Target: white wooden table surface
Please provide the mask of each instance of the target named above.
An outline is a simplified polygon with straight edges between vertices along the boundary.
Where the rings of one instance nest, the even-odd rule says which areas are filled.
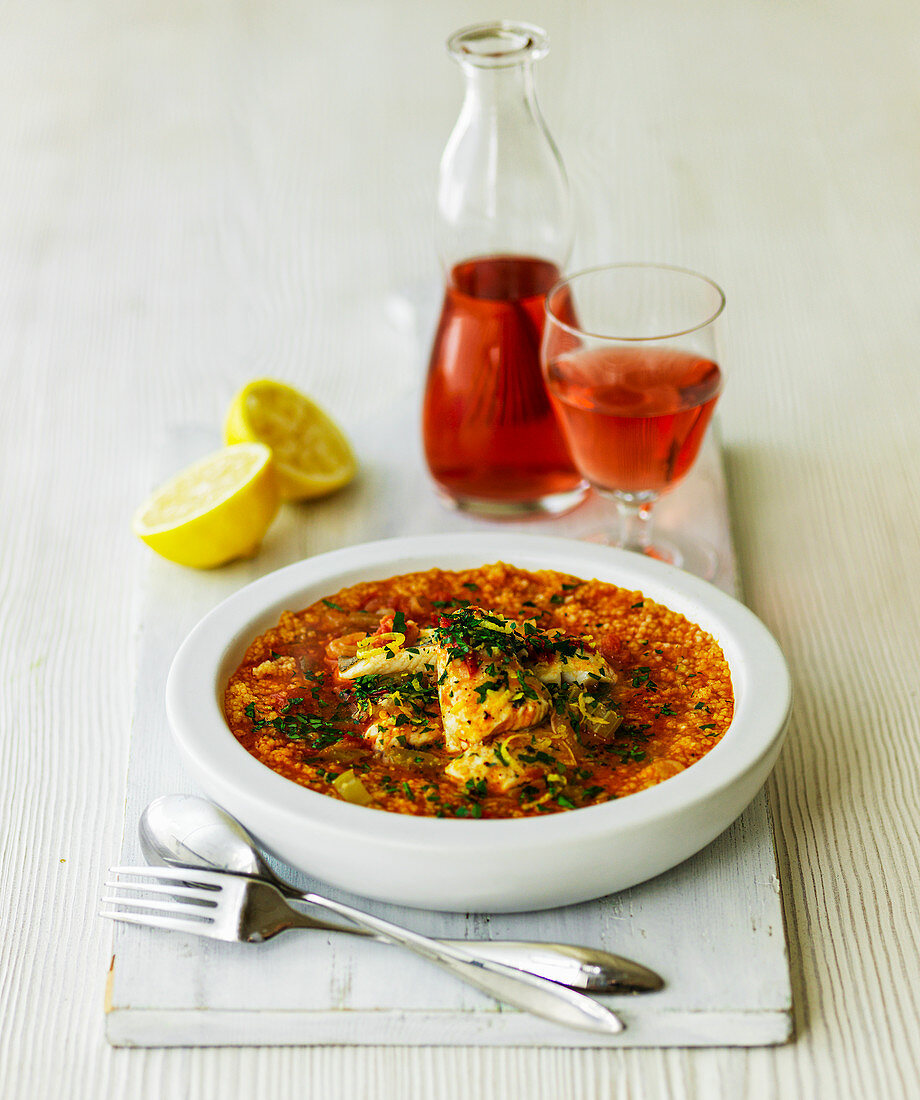
[[[732,373],[721,411],[741,579],[748,602],[776,633],[792,664],[798,701],[789,741],[771,783],[795,990],[797,1039],[786,1047],[748,1050],[297,1049],[113,1050],[104,1042],[102,1001],[112,930],[95,916],[99,883],[120,842],[132,690],[135,600],[146,551],[128,533],[129,515],[148,487],[165,425],[218,421],[235,387],[261,373],[290,378],[334,410],[367,416],[386,395],[411,394],[419,370],[401,303],[438,278],[428,218],[437,160],[459,105],[460,80],[441,48],[450,29],[502,13],[480,0],[229,3],[224,0],[10,2],[0,7],[0,893],[0,1093],[4,1098],[241,1097],[649,1098],[908,1097],[920,1093],[920,908],[917,904],[920,604],[920,370],[920,9],[912,0],[770,3],[754,0],[534,3],[511,12],[548,26],[554,47],[538,73],[541,102],[569,167],[581,208],[575,264],[634,258],[686,263],[714,275],[729,294],[724,359]]]

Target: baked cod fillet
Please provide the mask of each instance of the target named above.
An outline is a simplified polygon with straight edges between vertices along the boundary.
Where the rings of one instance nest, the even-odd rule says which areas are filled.
[[[502,733],[528,728],[541,722],[549,710],[550,698],[547,689],[532,671],[525,669],[516,658],[496,659],[479,664],[466,658],[451,658],[448,650],[441,648],[437,665],[439,698],[446,749],[452,753],[459,753],[475,745],[479,745]]]

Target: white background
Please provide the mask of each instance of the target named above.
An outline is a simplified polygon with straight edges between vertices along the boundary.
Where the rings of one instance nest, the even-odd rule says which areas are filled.
[[[0,8],[0,776],[0,997],[0,1095],[7,1097],[542,1097],[904,1097],[918,1090],[918,744],[920,371],[920,8],[910,1],[720,0],[493,5],[435,0],[327,3],[227,0],[20,2]],[[147,552],[129,535],[130,514],[152,485],[158,445],[171,424],[219,422],[235,388],[257,374],[291,379],[350,421],[410,400],[420,368],[402,306],[438,279],[429,215],[438,158],[459,106],[460,80],[442,47],[452,28],[501,14],[547,25],[554,48],[537,73],[542,105],[568,165],[581,210],[574,265],[641,258],[690,265],[716,277],[729,295],[723,354],[730,382],[720,407],[741,579],[747,601],[776,633],[793,667],[798,704],[789,741],[771,784],[795,987],[798,1039],[784,1049],[621,1052],[367,1049],[112,1051],[103,1040],[102,1001],[112,930],[95,916],[100,879],[119,848],[132,692],[134,603]]]

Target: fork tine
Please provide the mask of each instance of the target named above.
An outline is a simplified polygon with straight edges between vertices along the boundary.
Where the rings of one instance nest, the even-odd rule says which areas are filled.
[[[206,923],[214,923],[213,910],[197,906],[193,906],[183,902],[168,902],[155,899],[135,898],[125,898],[108,895],[100,899],[101,903],[109,905],[120,906],[126,911],[151,910],[179,915],[184,915],[191,919],[196,919]]]
[[[186,884],[192,883],[200,885],[204,889],[210,889],[214,891],[221,891],[226,880],[226,873],[194,868],[181,868],[145,866],[141,867],[131,866],[115,866],[109,868],[109,873],[124,876],[145,877]]]
[[[125,923],[183,932],[214,938],[222,938],[217,936],[213,925],[199,920],[188,920],[175,916],[167,917],[150,914],[137,914],[113,911],[99,910],[99,916]]]
[[[123,890],[167,895],[200,901],[204,907],[216,907],[219,903],[217,899],[219,892],[209,887],[197,888],[188,886],[159,883],[146,883],[116,880],[105,880],[104,886]]]

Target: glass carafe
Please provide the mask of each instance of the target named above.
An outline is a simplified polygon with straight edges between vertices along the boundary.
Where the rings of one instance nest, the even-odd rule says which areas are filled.
[[[438,196],[437,240],[446,278],[445,297],[430,360],[423,411],[423,433],[427,465],[443,497],[457,508],[496,518],[566,511],[580,501],[587,486],[574,466],[539,369],[545,294],[559,278],[572,245],[573,221],[569,189],[564,167],[536,103],[532,64],[547,53],[548,40],[541,28],[522,23],[496,22],[463,29],[448,39],[448,50],[460,66],[467,83],[462,108],[441,160]]]

